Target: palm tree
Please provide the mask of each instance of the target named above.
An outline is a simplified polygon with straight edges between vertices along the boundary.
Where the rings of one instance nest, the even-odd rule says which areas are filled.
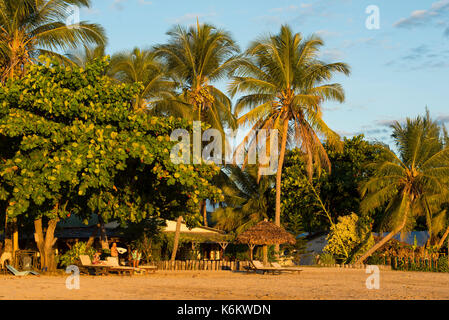
[[[246,166],[245,170],[233,165],[230,165],[223,168],[221,174],[216,177],[216,185],[220,187],[225,197],[224,206],[219,207],[216,211],[213,212],[212,217],[216,227],[228,232],[235,232],[238,234],[246,230],[246,229],[268,217],[269,203],[269,193],[273,183],[269,176],[265,176],[259,179],[258,174],[258,169],[255,165],[251,166]]]
[[[276,178],[276,201],[275,224],[280,227],[281,176],[287,141],[291,146],[298,145],[305,155],[308,173],[311,180],[313,163],[319,165],[323,162],[330,171],[330,164],[326,152],[321,143],[319,135],[327,138],[330,145],[338,145],[340,140],[339,136],[328,127],[322,118],[321,103],[326,100],[344,101],[344,92],[340,84],[322,84],[331,79],[335,72],[341,72],[347,75],[351,72],[346,64],[340,62],[327,64],[318,59],[319,48],[323,45],[323,41],[314,35],[305,40],[300,33],[293,34],[289,26],[282,26],[279,34],[266,37],[252,43],[246,53],[247,58],[236,70],[232,81],[229,87],[229,91],[232,97],[239,93],[247,94],[238,99],[234,112],[239,115],[243,111],[250,110],[238,119],[238,125],[252,125],[250,132],[244,139],[242,144],[254,145],[257,140],[251,138],[254,132],[260,129],[279,130],[281,139],[281,147]]]
[[[68,62],[77,66],[85,69],[87,65],[97,59],[100,59],[106,56],[105,49],[105,45],[101,44],[94,46],[89,46],[85,44],[83,46],[83,50],[73,51],[65,55],[69,59]],[[66,61],[68,60],[63,60]]]
[[[110,71],[110,75],[120,81],[126,83],[140,83],[144,86],[142,92],[136,97],[135,106],[136,110],[151,110],[156,113],[162,113],[160,105],[165,105],[166,101],[174,99],[175,95],[174,93],[175,83],[168,79],[166,70],[164,66],[156,56],[154,52],[150,50],[143,50],[136,47],[131,52],[127,51],[115,54],[111,57]]]
[[[432,213],[441,211],[441,206],[448,201],[449,173],[449,148],[445,147],[440,138],[438,125],[431,120],[427,111],[426,117],[408,118],[405,125],[396,122],[392,125],[394,138],[399,151],[399,158],[393,151],[387,150],[388,158],[383,161],[370,164],[375,170],[373,177],[362,186],[361,191],[362,198],[361,209],[362,213],[367,213],[386,204],[386,219],[384,224],[388,225],[392,231],[360,257],[357,263],[361,263],[374,252],[381,247],[398,233],[411,230],[414,226],[416,217],[425,215],[430,232],[432,228],[429,222],[433,220]]]
[[[187,119],[203,121],[224,134],[225,127],[235,128],[235,119],[232,113],[230,98],[211,84],[224,78],[240,61],[238,56],[239,48],[228,32],[220,30],[209,24],[201,24],[197,21],[196,27],[185,28],[178,25],[167,33],[171,38],[167,44],[155,46],[156,54],[164,59],[170,74],[175,80],[181,92],[176,98],[166,100],[165,111],[170,114],[179,115]],[[202,201],[200,206],[204,219],[204,225],[207,225],[206,201]]]
[[[171,40],[166,44],[155,46],[156,54],[165,60],[169,72],[176,81],[181,92],[176,102],[170,105],[182,110],[185,117],[194,120],[200,120],[223,132],[225,126],[235,127],[234,119],[231,109],[231,103],[230,98],[211,84],[224,78],[228,73],[240,60],[237,55],[240,49],[228,33],[208,24],[199,25],[198,21],[196,27],[185,28],[178,25],[168,32]]]
[[[92,24],[82,21],[69,25],[65,23],[69,18],[68,14],[70,6],[85,7],[90,7],[90,0],[0,0],[0,61],[1,71],[0,80],[4,81],[5,79],[23,75],[26,65],[35,61],[38,56],[44,54],[62,57],[53,50],[60,49],[73,49],[81,43],[90,44],[103,44],[107,41],[103,28],[96,24]]]

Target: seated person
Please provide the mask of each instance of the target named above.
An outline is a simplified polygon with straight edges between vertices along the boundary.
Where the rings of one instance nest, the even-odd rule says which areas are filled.
[[[100,259],[101,253],[97,251],[94,256],[93,261],[92,259],[92,264],[101,264],[101,260]]]

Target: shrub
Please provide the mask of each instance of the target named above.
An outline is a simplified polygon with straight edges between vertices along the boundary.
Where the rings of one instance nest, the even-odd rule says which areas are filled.
[[[448,257],[444,256],[443,256],[438,259],[438,272],[449,272],[448,259]]]
[[[335,264],[336,262],[336,261],[333,255],[329,253],[325,252],[323,252],[320,256],[320,260],[321,264]]]
[[[373,255],[367,258],[366,263],[366,264],[373,265],[384,265],[385,263],[385,257],[381,255],[377,254],[373,254]]]
[[[327,238],[328,243],[322,251],[332,254],[335,258],[344,262],[350,262],[354,261],[371,247],[374,245],[374,239],[371,232],[371,228],[369,224],[365,219],[361,218],[354,213],[338,218],[338,223],[332,226],[329,234]],[[345,251],[348,253],[348,257],[346,257]]]
[[[60,257],[59,261],[62,266],[66,267],[75,263],[76,263],[79,258],[80,255],[89,255],[91,259],[92,259],[96,251],[95,249],[91,247],[87,248],[87,243],[85,242],[78,242],[69,250],[62,255]]]

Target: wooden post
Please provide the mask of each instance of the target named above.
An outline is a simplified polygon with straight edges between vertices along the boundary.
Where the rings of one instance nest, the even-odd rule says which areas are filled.
[[[248,244],[250,251],[250,259],[252,262],[253,258],[253,250],[255,246],[254,244],[248,243]]]
[[[263,260],[264,266],[268,266],[268,248],[266,244],[264,245],[263,246]]]

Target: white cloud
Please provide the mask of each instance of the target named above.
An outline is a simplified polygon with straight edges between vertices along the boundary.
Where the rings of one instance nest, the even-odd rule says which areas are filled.
[[[449,0],[439,0],[441,1],[434,2],[429,9],[425,10],[416,10],[411,13],[409,17],[401,19],[392,25],[395,27],[402,28],[408,28],[410,29],[415,27],[433,22],[433,19],[441,17],[449,12]]]

